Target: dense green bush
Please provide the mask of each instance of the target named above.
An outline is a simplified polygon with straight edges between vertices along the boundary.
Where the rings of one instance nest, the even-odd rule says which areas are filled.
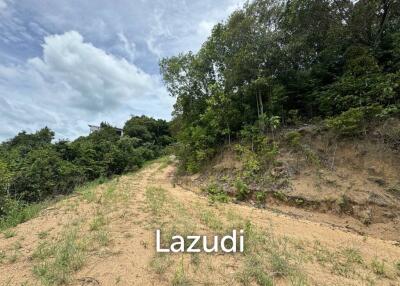
[[[26,157],[15,172],[10,188],[10,193],[13,197],[27,201],[40,201],[48,197],[68,193],[78,184],[84,181],[83,175],[78,166],[77,166],[70,162],[61,159],[59,155],[54,149],[50,147],[35,149],[28,153]]]
[[[124,126],[125,134],[121,137],[112,126],[102,122],[100,129],[86,136],[82,136],[71,142],[63,140],[53,143],[54,133],[46,127],[33,134],[22,132],[13,138],[0,144],[0,216],[12,218],[16,221],[24,221],[24,211],[30,203],[42,201],[49,198],[70,193],[76,186],[101,177],[106,177],[138,169],[147,161],[153,159],[162,154],[164,148],[173,141],[169,131],[169,124],[165,121],[142,116],[140,117],[132,117]],[[21,216],[16,217],[16,213],[21,213]]]
[[[191,173],[197,172],[204,163],[213,156],[215,152],[214,148],[211,147],[215,145],[216,139],[214,135],[205,128],[199,126],[188,128],[179,133],[178,138],[179,142],[177,148],[177,155],[180,160],[182,170]]]
[[[6,211],[5,207],[8,194],[9,185],[11,181],[12,177],[12,175],[6,163],[2,161],[0,161],[0,216],[4,214]]]

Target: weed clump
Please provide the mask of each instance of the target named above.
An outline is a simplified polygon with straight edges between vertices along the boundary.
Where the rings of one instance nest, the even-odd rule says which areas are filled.
[[[202,191],[204,192],[208,195],[210,202],[214,203],[216,202],[227,203],[231,200],[230,199],[229,197],[219,185],[215,183],[209,185]]]
[[[44,285],[61,285],[69,283],[71,280],[71,275],[82,267],[85,260],[84,249],[84,245],[78,238],[78,234],[77,229],[73,229],[67,231],[63,236],[61,240],[52,244],[41,243],[34,253],[33,258],[41,262],[35,266],[33,270],[34,275],[38,277]]]

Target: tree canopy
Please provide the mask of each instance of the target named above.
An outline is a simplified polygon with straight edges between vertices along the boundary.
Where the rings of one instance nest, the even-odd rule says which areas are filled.
[[[180,147],[179,155],[186,170],[195,171],[201,163],[211,156],[218,145],[237,137],[245,126],[256,124],[262,131],[270,129],[276,124],[289,125],[300,119],[306,120],[316,117],[325,117],[337,115],[351,108],[365,107],[374,104],[385,106],[398,105],[400,100],[400,0],[361,0],[356,2],[348,0],[256,0],[245,4],[243,9],[235,11],[226,22],[215,25],[211,34],[196,54],[191,52],[161,59],[160,69],[169,94],[176,98],[173,123]]]

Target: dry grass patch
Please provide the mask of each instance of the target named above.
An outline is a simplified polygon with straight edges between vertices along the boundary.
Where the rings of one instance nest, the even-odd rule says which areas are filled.
[[[150,266],[153,271],[158,275],[163,275],[168,271],[170,267],[173,263],[171,256],[165,253],[157,253],[152,259],[150,263]]]
[[[146,198],[146,202],[149,209],[154,216],[160,216],[162,212],[167,197],[167,193],[165,189],[158,187],[148,187],[146,190],[145,194]]]

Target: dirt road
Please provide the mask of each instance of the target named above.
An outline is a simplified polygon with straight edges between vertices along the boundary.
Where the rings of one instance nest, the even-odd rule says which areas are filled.
[[[400,285],[400,247],[391,242],[343,231],[328,225],[297,219],[265,210],[234,204],[212,204],[196,190],[189,191],[173,184],[171,179],[175,168],[164,161],[158,161],[135,173],[122,176],[99,185],[86,186],[73,195],[43,211],[40,216],[20,225],[0,236],[0,285],[59,285],[63,284],[78,285]],[[183,235],[198,234],[211,235],[229,233],[233,228],[245,230],[245,254],[156,254],[155,249],[155,229],[161,229],[164,241],[175,234]]]

